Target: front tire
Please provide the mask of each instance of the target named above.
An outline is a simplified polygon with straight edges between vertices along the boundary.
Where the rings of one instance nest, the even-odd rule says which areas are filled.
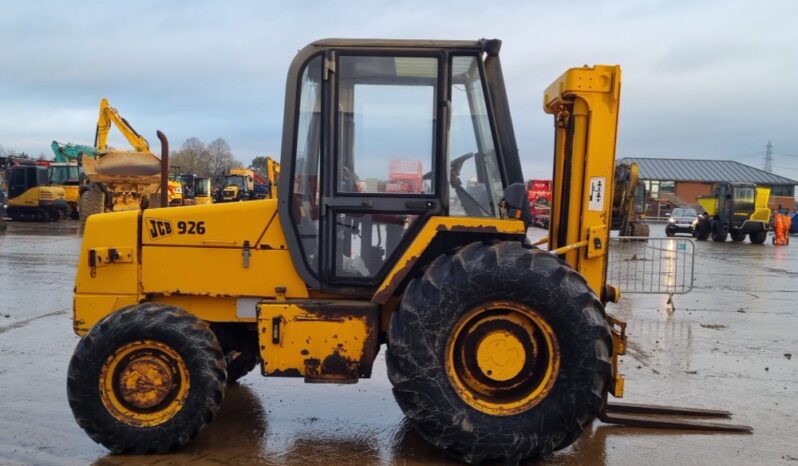
[[[420,278],[412,280],[406,290],[399,310],[392,315],[386,360],[395,398],[418,432],[429,442],[460,461],[479,463],[485,460],[515,461],[541,456],[570,445],[596,416],[604,403],[611,372],[612,341],[602,305],[582,276],[550,253],[525,248],[518,242],[501,242],[491,245],[473,242],[453,255],[440,255]]]
[[[675,227],[673,227],[669,225],[668,227],[667,225],[665,232],[667,237],[671,237],[675,236]]]
[[[711,230],[710,221],[704,217],[699,217],[699,218],[694,230],[694,235],[697,240],[702,241],[707,240],[710,235]]]
[[[713,241],[718,242],[725,242],[727,239],[728,233],[723,227],[720,221],[714,219],[711,224],[711,236]]]
[[[67,390],[69,403],[77,422],[94,441],[103,445],[114,453],[130,453],[167,452],[186,444],[213,418],[222,401],[225,388],[226,372],[223,354],[216,337],[205,322],[177,307],[146,303],[123,308],[103,318],[79,341],[68,367]]]

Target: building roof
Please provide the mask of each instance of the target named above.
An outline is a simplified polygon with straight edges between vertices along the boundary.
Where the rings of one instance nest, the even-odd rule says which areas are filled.
[[[798,185],[798,181],[770,173],[735,161],[725,160],[654,158],[648,158],[626,157],[617,161],[620,163],[629,163],[636,162],[639,168],[640,178],[650,180],[709,182],[750,182],[765,185]]]

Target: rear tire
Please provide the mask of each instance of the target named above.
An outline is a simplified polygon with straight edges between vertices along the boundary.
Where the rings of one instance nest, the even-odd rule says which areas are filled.
[[[166,452],[186,444],[213,418],[223,399],[226,376],[224,357],[216,337],[205,322],[177,307],[148,303],[123,308],[103,318],[79,341],[68,367],[67,392],[69,403],[77,422],[94,441],[103,445],[114,453],[131,453]]]
[[[761,231],[749,232],[749,239],[752,244],[762,244],[766,241],[767,235],[767,230],[759,230]]]
[[[605,400],[611,369],[612,342],[603,307],[582,276],[556,257],[543,251],[527,249],[517,242],[500,242],[495,244],[471,243],[454,254],[439,256],[420,278],[413,279],[406,289],[399,310],[392,314],[386,358],[388,373],[396,400],[421,436],[446,453],[461,461],[479,463],[486,460],[515,461],[545,455],[570,445],[598,414]],[[524,366],[514,377],[500,382],[484,379],[493,375],[482,367],[483,347],[491,336],[497,333],[510,334],[510,330],[486,326],[510,321],[512,307],[531,310],[541,328],[550,327],[559,364],[527,367],[530,351],[521,352]],[[514,400],[521,399],[528,380],[549,375],[548,368],[553,368],[554,379],[530,403],[514,404],[502,397],[501,384],[512,383]],[[488,380],[497,399],[464,390],[457,367],[471,365],[471,374],[476,374],[472,360],[479,360],[482,380]],[[462,340],[461,349],[467,347],[469,339],[477,341],[476,351],[452,359],[452,351]],[[485,313],[484,327],[468,326],[481,315]],[[537,359],[546,345],[530,353]],[[487,303],[497,303],[509,311],[490,307]],[[490,402],[502,407],[490,410]]]
[[[79,217],[83,226],[86,222],[89,216],[99,213],[103,213],[105,209],[105,193],[97,187],[89,187],[81,196],[79,200]]]
[[[227,384],[235,383],[241,378],[248,374],[255,368],[259,361],[259,356],[253,351],[246,350],[244,351],[238,351],[233,350],[225,352],[225,358],[227,369]]]

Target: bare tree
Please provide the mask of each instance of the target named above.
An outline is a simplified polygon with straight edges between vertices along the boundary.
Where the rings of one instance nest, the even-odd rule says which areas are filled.
[[[223,177],[226,172],[233,168],[241,166],[241,162],[235,159],[227,142],[222,138],[217,138],[209,144],[207,148],[210,158],[210,164],[211,176],[215,179]]]
[[[195,136],[186,140],[179,149],[170,154],[170,166],[179,168],[182,173],[191,173],[215,179],[221,178],[230,169],[240,166],[241,162],[235,159],[229,146],[223,138],[217,138],[207,146]]]
[[[181,172],[186,173],[193,173],[202,176],[210,176],[210,156],[206,146],[198,139],[193,137],[186,140],[182,145],[180,149],[170,154],[170,165],[173,167],[179,167]]]
[[[250,168],[257,171],[261,173],[266,173],[267,169],[267,156],[257,156],[253,158],[251,165],[250,163]]]

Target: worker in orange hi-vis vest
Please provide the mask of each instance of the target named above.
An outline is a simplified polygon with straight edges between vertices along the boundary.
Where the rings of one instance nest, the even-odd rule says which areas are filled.
[[[792,223],[791,218],[789,214],[785,214],[782,219],[785,244],[789,244],[789,237]]]
[[[783,225],[784,227],[783,216],[778,211],[774,215],[774,234],[775,236],[773,242],[774,245],[784,245],[786,244]]]

